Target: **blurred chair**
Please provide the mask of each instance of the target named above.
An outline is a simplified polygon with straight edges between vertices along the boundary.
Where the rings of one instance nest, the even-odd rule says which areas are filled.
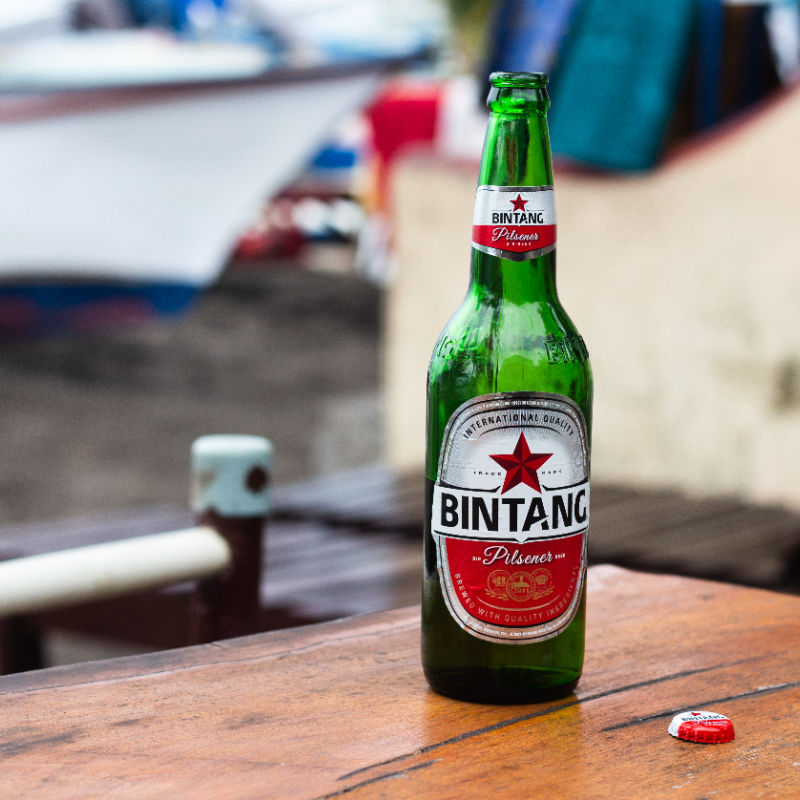
[[[40,630],[59,621],[68,625],[71,618],[90,628],[113,626],[118,635],[146,643],[168,646],[207,641],[257,630],[276,621],[261,619],[260,592],[263,529],[269,505],[271,446],[267,440],[250,436],[206,436],[195,441],[192,451],[192,506],[198,523],[194,528],[141,536],[114,536],[114,530],[83,532],[83,542],[69,541],[69,532],[63,530],[52,551],[42,552],[43,541],[1,539],[5,557],[15,549],[30,554],[0,562],[0,644],[3,673],[42,667]]]
[[[30,524],[0,530],[0,671],[19,671],[47,665],[48,636],[53,632],[78,635],[81,654],[102,652],[107,643],[150,649],[164,649],[410,605],[418,601],[421,579],[419,542],[422,514],[422,483],[417,474],[403,475],[372,465],[272,489],[265,441],[252,437],[201,437],[193,447],[192,512],[158,507],[94,519]],[[47,578],[58,573],[58,586]],[[268,529],[263,520],[267,510],[270,518]]]

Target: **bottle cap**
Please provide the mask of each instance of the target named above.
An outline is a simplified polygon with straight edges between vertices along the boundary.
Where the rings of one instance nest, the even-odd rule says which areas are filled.
[[[733,725],[729,718],[714,712],[694,710],[681,713],[673,717],[667,732],[674,737],[689,741],[705,743],[722,743],[732,741],[735,737]]]

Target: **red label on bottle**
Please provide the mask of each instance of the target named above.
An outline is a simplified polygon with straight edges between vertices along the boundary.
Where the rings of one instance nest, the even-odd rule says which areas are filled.
[[[555,248],[556,228],[554,194],[552,186],[531,187],[483,186],[478,187],[473,222],[472,245],[483,252],[515,260],[525,260],[535,258],[550,252]]]
[[[442,589],[449,612],[464,629],[483,639],[522,643],[554,637],[568,625],[578,609],[586,568],[586,545],[589,520],[588,446],[582,413],[573,402],[564,397],[535,393],[513,392],[478,397],[459,408],[447,424],[432,505],[431,531],[435,540]]]
[[[455,586],[458,601],[464,610],[477,619],[509,629],[526,629],[545,625],[557,619],[570,607],[580,582],[584,534],[577,534],[560,539],[530,542],[509,546],[507,542],[474,542],[466,540],[450,539],[446,541],[447,559]]]

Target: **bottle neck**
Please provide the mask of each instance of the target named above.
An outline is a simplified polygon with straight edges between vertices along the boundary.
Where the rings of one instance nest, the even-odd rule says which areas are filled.
[[[491,209],[506,211],[505,215],[489,214],[485,209],[481,215],[477,207],[481,202],[481,189],[476,200],[476,221],[488,222],[501,221],[495,226],[485,226],[484,241],[491,242],[498,232],[520,237],[542,236],[543,248],[533,247],[533,258],[530,251],[504,257],[493,247],[472,250],[471,282],[473,290],[483,295],[518,303],[529,302],[555,295],[555,226],[538,226],[535,222],[550,221],[546,210],[542,221],[536,214],[524,214],[552,202],[552,192],[543,191],[525,192],[525,190],[552,187],[553,177],[546,112],[550,102],[544,87],[533,89],[494,89],[489,98],[490,113],[479,175],[479,186],[508,187],[511,191],[492,190]],[[548,244],[547,235],[553,236],[552,246]],[[509,242],[501,237],[498,242]]]

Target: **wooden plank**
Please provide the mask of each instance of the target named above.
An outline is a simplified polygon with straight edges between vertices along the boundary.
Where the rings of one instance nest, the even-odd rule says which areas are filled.
[[[419,601],[421,589],[421,532],[415,537],[389,532],[372,532],[340,527],[330,528],[307,522],[282,520],[272,523],[267,538],[266,556],[262,582],[262,604],[267,607],[280,603],[287,605],[298,615],[320,620],[355,614],[402,607]]]
[[[730,580],[758,586],[791,588],[795,583],[791,566],[800,556],[800,516],[780,507],[743,504],[730,498],[693,498],[671,490],[645,490],[599,484],[593,491],[590,557],[594,563],[609,561],[634,567]],[[368,530],[393,530],[419,536],[423,520],[423,478],[410,474],[397,476],[385,469],[369,467],[296,484],[276,501],[277,518],[314,519],[329,525],[341,525]]]
[[[751,505],[724,498],[690,498],[676,492],[662,491],[643,491],[611,504],[593,505],[590,541],[590,557],[594,562],[605,561],[641,569],[678,572],[687,575],[722,579],[757,586],[791,589],[799,585],[792,569],[800,553],[800,516],[780,507]]]
[[[786,643],[800,641],[800,598],[699,580],[634,573],[609,566],[590,569],[587,668],[574,696],[537,706],[490,706],[455,702],[428,691],[419,667],[417,607],[176,651],[0,678],[4,712],[0,720],[1,786],[6,796],[38,798],[110,797],[277,798],[381,798],[536,796],[598,798],[614,796],[696,798],[705,796],[795,798],[800,790],[800,733],[794,712],[800,699],[795,653]],[[705,746],[678,741],[665,733],[671,715],[687,708],[711,708],[732,717],[738,738],[727,745]]]
[[[423,516],[424,496],[424,480],[418,473],[397,473],[383,466],[371,465],[339,473],[301,481],[287,487],[275,487],[274,517],[278,519],[313,519],[333,525],[361,526],[371,529],[407,530],[418,526]]]
[[[147,648],[158,649],[179,647],[199,641],[192,636],[195,626],[194,598],[188,589],[181,592],[140,593],[124,597],[113,598],[101,603],[91,603],[41,614],[25,620],[41,631],[68,631],[103,640],[132,643]],[[273,630],[318,622],[322,617],[318,614],[308,615],[286,603],[271,602],[263,607],[247,632]],[[28,669],[42,667],[41,663]]]

